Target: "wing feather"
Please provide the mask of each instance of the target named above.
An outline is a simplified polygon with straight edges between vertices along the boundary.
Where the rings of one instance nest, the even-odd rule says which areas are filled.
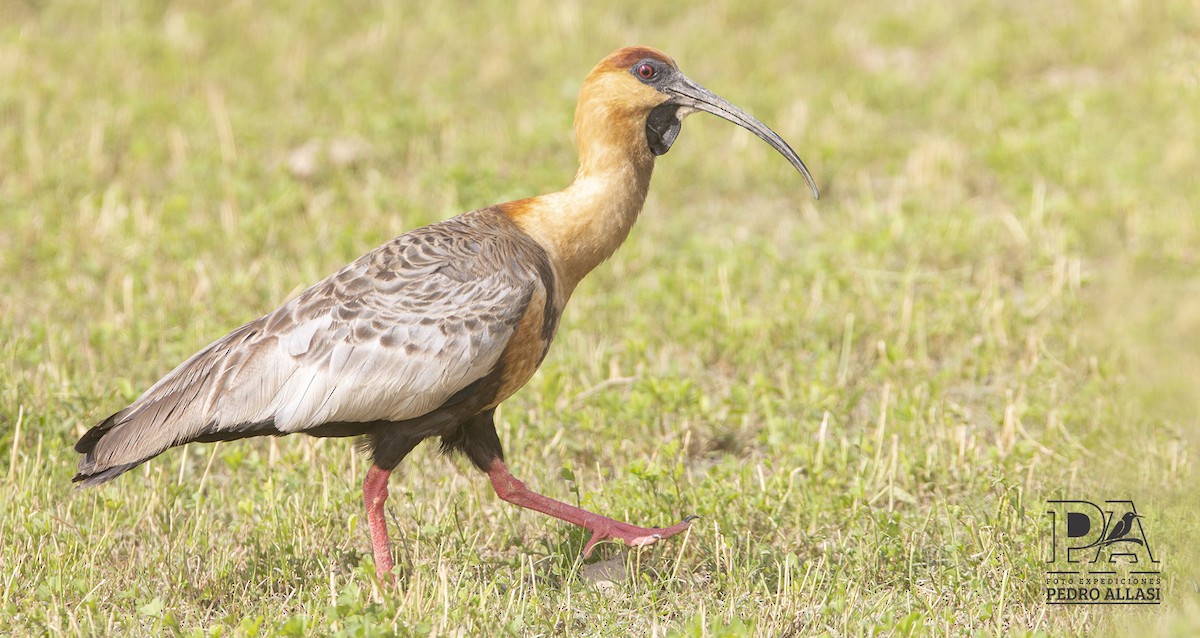
[[[518,253],[527,248],[510,232],[495,232],[483,218],[469,214],[411,231],[374,250],[267,315],[238,328],[194,355],[151,387],[131,405],[103,422],[83,437],[75,449],[85,453],[77,480],[120,466],[130,466],[175,445],[209,434],[237,431],[269,424],[280,433],[299,432],[331,422],[403,421],[427,414],[493,369],[540,285],[536,264],[524,264]]]

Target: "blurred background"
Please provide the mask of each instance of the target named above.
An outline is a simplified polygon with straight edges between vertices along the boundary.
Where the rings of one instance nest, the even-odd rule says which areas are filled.
[[[161,502],[140,474],[95,495],[69,497],[73,437],[129,400],[192,352],[402,231],[482,206],[563,188],[576,170],[571,127],[575,96],[588,70],[613,48],[640,43],[667,51],[689,76],[768,123],[799,152],[823,189],[817,203],[785,161],[747,132],[703,114],[689,119],[674,149],[659,160],[646,209],[628,244],[579,288],[544,371],[506,407],[502,437],[529,482],[563,492],[559,467],[574,468],[582,492],[605,490],[591,505],[662,517],[697,508],[709,522],[675,564],[676,573],[720,573],[721,538],[749,529],[748,561],[727,566],[735,581],[682,595],[661,625],[618,613],[612,627],[642,635],[710,635],[687,619],[705,609],[737,635],[912,630],[1085,633],[1141,623],[1185,636],[1200,620],[1194,550],[1200,335],[1200,5],[1193,2],[724,2],[599,3],[43,2],[0,0],[0,470],[0,565],[63,550],[66,557],[0,571],[0,613],[21,627],[146,629],[217,624],[277,606],[311,630],[332,593],[294,594],[304,574],[355,581],[364,534],[322,520],[355,511],[361,463],[347,445],[285,439],[176,452],[144,473],[164,485],[191,483],[307,490],[313,477],[281,459],[318,459],[324,496],[251,517],[237,496],[174,490]],[[1134,499],[1152,518],[1171,580],[1162,609],[1093,611],[1040,606],[1040,503],[1068,495]],[[549,579],[520,614],[494,592],[431,625],[435,634],[536,618],[571,634],[598,631],[589,614],[623,604],[534,569],[530,555],[567,555],[552,568],[571,572],[568,542],[539,553],[494,528],[517,525],[463,466],[439,460],[453,476],[406,476],[399,534],[473,529],[448,562],[473,564],[475,547],[500,546],[515,588]],[[183,553],[231,556],[203,569],[162,554],[175,523],[146,523],[138,509],[195,525]],[[267,567],[289,555],[270,540],[283,532],[339,548],[341,559],[312,548],[288,567]],[[417,627],[427,609],[409,599],[373,611],[397,627]],[[522,516],[518,536],[562,529]],[[412,555],[413,574],[437,574],[439,561]],[[274,569],[286,575],[265,585],[246,575]],[[806,585],[754,587],[784,574]],[[423,498],[437,500],[427,520],[412,513]],[[303,530],[274,531],[291,516]],[[261,554],[236,549],[261,541]]]

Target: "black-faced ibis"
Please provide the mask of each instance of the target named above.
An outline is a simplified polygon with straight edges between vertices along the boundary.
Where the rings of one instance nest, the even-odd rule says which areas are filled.
[[[669,151],[686,116],[701,110],[748,128],[785,156],[819,196],[813,179],[795,152],[763,123],[684,76],[671,58],[651,48],[635,47],[614,51],[592,70],[581,88],[574,123],[581,166],[572,184],[562,191],[476,210],[405,233],[365,255],[272,312],[232,331],[182,363],[130,404],[87,431],[74,447],[83,457],[73,480],[85,487],[103,483],[176,445],[298,433],[321,437],[363,436],[374,460],[362,487],[378,577],[387,578],[393,566],[383,510],[390,473],[423,438],[440,437],[443,450],[462,452],[489,477],[499,498],[590,529],[585,555],[602,539],[616,539],[632,546],[646,545],[686,530],[692,517],[667,528],[639,527],[580,509],[534,492],[509,473],[492,419],[496,407],[530,380],[547,353],[567,301],[582,278],[611,255],[625,239],[643,207],[656,157]]]

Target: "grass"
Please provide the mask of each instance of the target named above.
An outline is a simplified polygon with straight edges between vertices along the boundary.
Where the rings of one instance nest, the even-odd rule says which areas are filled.
[[[341,12],[324,3],[0,3],[0,560],[0,627],[14,635],[574,635],[731,636],[1146,633],[1189,635],[1200,625],[1195,403],[1200,386],[1196,170],[1200,165],[1200,15],[1194,3],[893,3],[813,1],[795,9],[764,1],[584,6],[570,3],[370,4]],[[673,151],[661,159],[646,211],[627,244],[577,290],[544,369],[501,409],[498,423],[513,471],[543,492],[649,525],[702,515],[687,537],[638,552],[607,546],[580,563],[583,532],[500,503],[476,471],[423,445],[403,464],[388,505],[402,588],[375,591],[359,490],[367,462],[348,442],[291,437],[176,449],[101,489],[72,493],[73,440],[197,349],[401,231],[483,205],[561,188],[576,168],[569,135],[574,96],[587,69],[611,49],[638,42],[668,50],[693,78],[761,117],[799,150],[825,191],[815,204],[785,161],[744,131],[705,115],[690,119]],[[1059,498],[1135,499],[1167,579],[1161,607],[1062,607],[1043,604],[1044,502]]]

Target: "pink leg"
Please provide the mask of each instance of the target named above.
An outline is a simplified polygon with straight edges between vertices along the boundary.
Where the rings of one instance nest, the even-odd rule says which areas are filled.
[[[372,464],[364,481],[363,492],[377,578],[382,582],[390,582],[393,564],[384,511],[384,503],[388,497],[388,482],[391,472]]]
[[[503,461],[495,459],[487,473],[497,494],[501,499],[525,508],[531,509],[582,527],[594,533],[583,549],[584,558],[589,556],[597,543],[606,539],[618,539],[630,546],[644,546],[679,533],[687,529],[696,516],[688,516],[681,522],[668,528],[643,528],[592,513],[531,491],[522,482],[511,475]]]

